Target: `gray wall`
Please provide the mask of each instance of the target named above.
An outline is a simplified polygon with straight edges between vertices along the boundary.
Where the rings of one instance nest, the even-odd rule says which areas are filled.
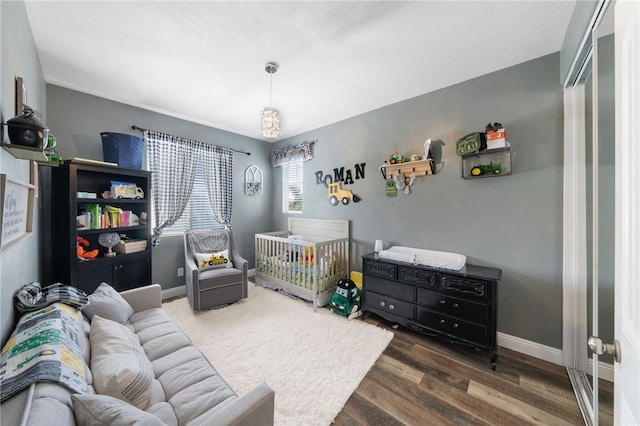
[[[248,196],[244,194],[244,173],[247,167],[254,164],[261,168],[267,183],[271,181],[271,169],[268,162],[271,145],[265,142],[182,120],[53,85],[47,85],[48,126],[57,139],[58,153],[64,158],[78,157],[103,160],[100,132],[107,131],[143,135],[130,129],[131,124],[217,145],[251,152],[250,156],[239,153],[234,154],[233,198],[232,223],[234,227],[234,235],[240,252],[249,262],[251,268],[254,263],[254,234],[271,229],[272,201],[268,194],[261,196]],[[184,277],[177,277],[177,269],[185,266],[182,236],[163,236],[158,247],[153,248],[153,263],[152,279],[165,289],[184,284]]]
[[[360,270],[360,255],[372,250],[374,239],[383,239],[386,246],[394,244],[465,253],[470,262],[504,269],[499,291],[499,331],[560,349],[561,345],[562,303],[562,92],[558,82],[560,54],[554,54],[337,123],[284,141],[278,145],[317,139],[315,159],[305,164],[305,217],[344,218],[352,220],[353,251],[352,268]],[[271,146],[262,142],[54,86],[45,87],[22,2],[0,2],[2,25],[2,121],[13,116],[13,74],[26,77],[30,103],[44,113],[47,101],[45,121],[57,137],[62,157],[76,156],[102,159],[99,131],[130,132],[129,125],[133,124],[213,143],[252,151],[252,157],[237,155],[234,179],[234,224],[241,252],[253,261],[253,233],[286,228],[286,216],[281,213],[280,172],[267,166]],[[505,124],[514,153],[514,176],[471,180],[460,179],[459,160],[454,151],[456,139],[495,120]],[[377,168],[390,152],[419,153],[427,136],[436,142],[433,150],[443,159],[435,176],[417,178],[412,194],[389,198],[384,195],[384,183]],[[3,341],[10,327],[11,296],[15,288],[40,276],[32,253],[38,253],[37,234],[1,255]],[[350,168],[361,162],[367,163],[365,178],[347,187],[363,198],[359,204],[331,207],[324,186],[315,184],[314,172],[321,170],[330,174],[336,166]],[[166,288],[181,284],[174,272],[181,264],[181,243],[167,238],[154,251],[154,279]],[[259,198],[242,195],[243,170],[253,162],[263,169],[266,181],[265,194]],[[1,170],[20,180],[28,180],[28,163],[0,151]]]
[[[28,96],[28,104],[43,114],[46,124],[45,95],[45,83],[23,2],[10,2],[0,1],[0,63],[1,121],[5,122],[15,116],[15,76],[23,77]],[[33,234],[0,252],[0,331],[3,344],[10,333],[14,322],[12,299],[14,291],[22,285],[39,279],[42,261],[39,242],[38,215],[36,211],[34,219],[34,230]],[[11,179],[26,183],[30,182],[29,161],[14,158],[8,151],[0,148],[0,173],[5,174]],[[2,141],[9,141],[5,131],[6,127],[2,126]]]
[[[560,55],[556,53],[450,87],[386,107],[282,141],[278,145],[298,143],[307,140],[317,140],[314,159],[304,164],[304,217],[351,219],[352,228],[352,269],[361,270],[360,255],[373,251],[374,239],[383,239],[386,247],[393,244],[466,254],[469,263],[501,268],[503,272],[498,298],[498,331],[557,348],[562,348],[562,193],[563,139],[563,92],[558,80]],[[460,159],[455,153],[455,141],[471,131],[484,130],[486,123],[503,122],[513,149],[514,175],[464,181],[460,176]],[[396,151],[406,155],[420,152],[427,137],[436,142],[434,152],[442,160],[437,175],[416,178],[410,195],[399,193],[396,198],[385,197],[385,183],[378,168],[388,155]],[[328,203],[326,187],[315,183],[314,173],[319,170],[331,174],[335,167],[353,168],[353,164],[366,162],[365,178],[346,186],[363,199],[360,203],[333,207]],[[286,229],[287,217],[281,213],[281,171],[276,171],[273,184],[275,225],[277,229]]]

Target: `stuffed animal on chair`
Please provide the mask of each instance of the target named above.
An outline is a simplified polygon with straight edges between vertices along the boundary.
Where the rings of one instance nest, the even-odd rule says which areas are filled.
[[[361,293],[354,282],[348,278],[343,278],[338,281],[335,293],[331,297],[329,301],[329,305],[334,312],[343,316],[349,316],[350,319],[358,315],[354,315],[359,311],[361,303]]]

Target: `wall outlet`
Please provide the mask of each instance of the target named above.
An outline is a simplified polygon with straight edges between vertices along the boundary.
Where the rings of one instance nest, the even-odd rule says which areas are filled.
[[[184,276],[184,269],[185,268],[181,267],[177,269],[177,276],[182,277],[180,276]]]

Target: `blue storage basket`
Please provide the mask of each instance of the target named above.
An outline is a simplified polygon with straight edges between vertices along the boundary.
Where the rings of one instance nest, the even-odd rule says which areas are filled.
[[[142,169],[142,162],[144,151],[145,143],[143,138],[127,134],[108,132],[101,132],[103,151],[103,161],[108,162],[116,163],[121,167],[135,169]]]

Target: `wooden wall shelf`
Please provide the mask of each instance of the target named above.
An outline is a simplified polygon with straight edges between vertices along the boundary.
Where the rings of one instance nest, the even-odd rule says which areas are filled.
[[[380,166],[381,171],[384,179],[390,179],[398,172],[402,173],[405,178],[408,178],[412,173],[416,176],[433,175],[433,160],[429,158],[429,159],[404,162],[402,163],[390,164],[386,163]]]

